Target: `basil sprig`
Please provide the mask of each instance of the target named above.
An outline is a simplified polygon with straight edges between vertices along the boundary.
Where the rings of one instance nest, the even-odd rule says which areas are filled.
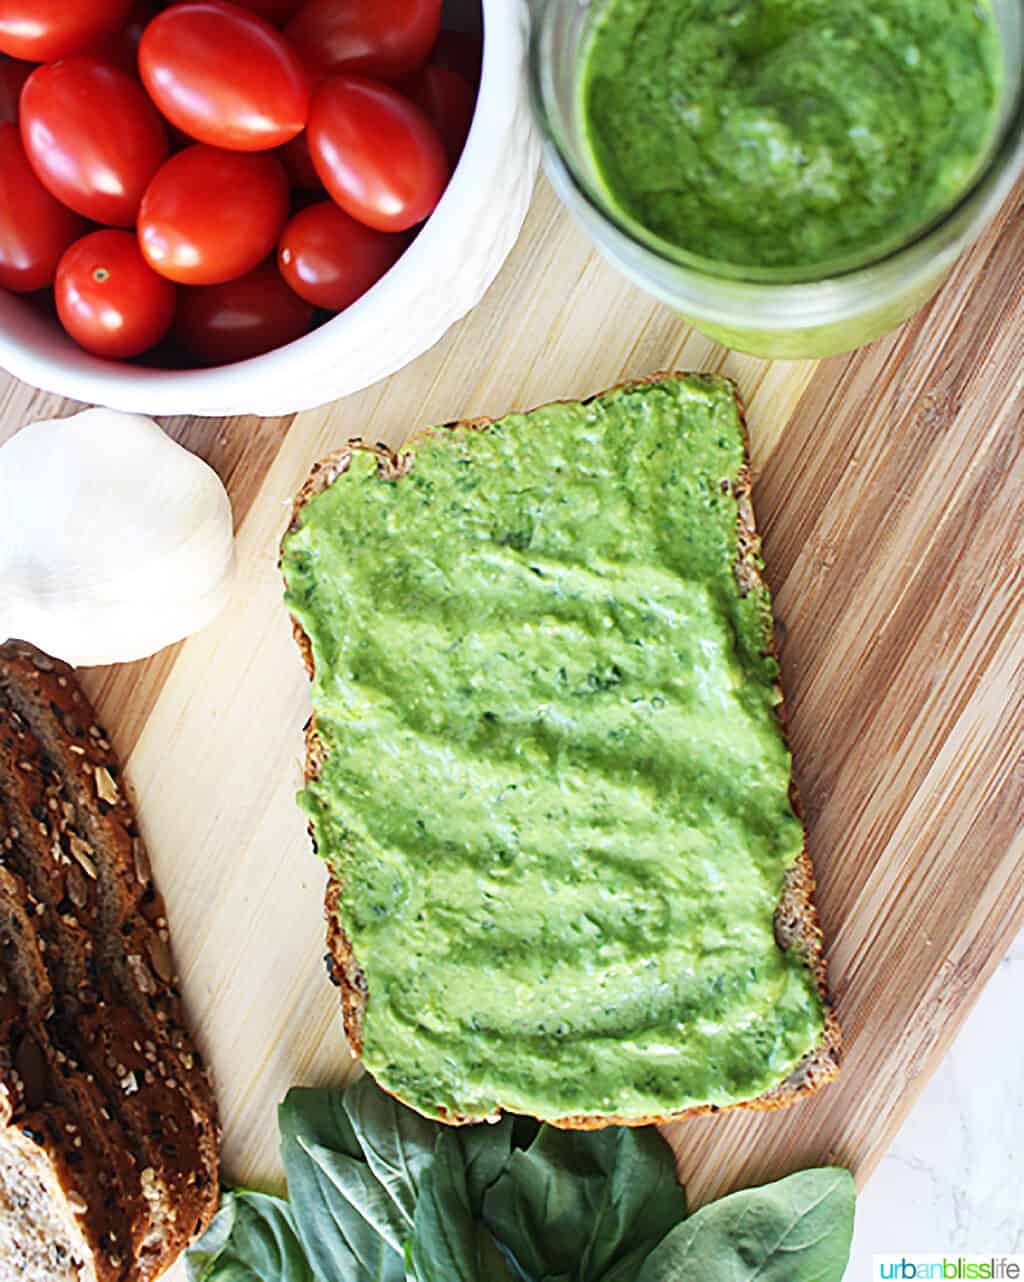
[[[685,1195],[676,1178],[673,1153],[656,1129],[615,1127],[591,1132],[563,1131],[520,1118],[456,1129],[434,1123],[399,1104],[365,1076],[345,1090],[293,1088],[278,1113],[289,1201],[249,1192],[226,1193],[214,1224],[188,1254],[188,1282],[746,1282],[841,1282],[848,1260],[854,1213],[853,1179],[841,1167],[804,1171],[764,1187],[738,1192],[686,1216]]]

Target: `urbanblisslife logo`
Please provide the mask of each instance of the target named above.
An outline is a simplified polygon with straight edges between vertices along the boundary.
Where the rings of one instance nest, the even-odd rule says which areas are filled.
[[[929,1282],[940,1279],[944,1282],[966,1282],[976,1280],[999,1282],[1003,1280],[1024,1280],[1024,1255],[998,1256],[978,1254],[949,1256],[939,1255],[874,1255],[874,1279],[886,1282]]]

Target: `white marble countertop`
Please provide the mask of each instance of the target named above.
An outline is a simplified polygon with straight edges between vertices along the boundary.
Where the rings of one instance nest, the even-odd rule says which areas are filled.
[[[859,1198],[853,1249],[845,1282],[871,1282],[877,1276],[872,1267],[873,1254],[1024,1254],[1024,931],[985,988],[947,1056],[928,1083],[885,1158]]]

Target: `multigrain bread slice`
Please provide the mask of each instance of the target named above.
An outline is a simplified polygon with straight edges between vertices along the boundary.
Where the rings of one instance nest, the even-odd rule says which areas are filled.
[[[0,933],[6,956],[0,978],[9,996],[0,1060],[9,1132],[17,1132],[29,1111],[36,1120],[63,1108],[103,1186],[76,1190],[86,1208],[79,1220],[92,1256],[75,1277],[146,1282],[161,1275],[210,1220],[216,1208],[219,1134],[211,1083],[185,1025],[163,902],[154,885],[146,854],[110,743],[68,667],[21,642],[10,642],[0,648],[0,815],[3,819],[0,894]],[[25,1044],[27,1029],[36,1081],[27,1093],[15,1043]],[[58,1154],[50,1145],[44,1151],[53,1179],[63,1188]],[[110,1223],[98,1230],[92,1216],[103,1203]],[[53,1128],[32,1122],[31,1132],[44,1138]],[[35,1230],[26,1222],[26,1244]]]
[[[97,1081],[52,1041],[46,1026],[55,1005],[43,948],[34,923],[38,906],[20,880],[0,867],[0,1120],[5,1182],[10,1198],[26,1199],[26,1189],[11,1172],[29,1152],[34,1186],[62,1190],[57,1205],[32,1197],[20,1221],[4,1222],[9,1249],[0,1260],[23,1259],[25,1269],[54,1262],[51,1256],[39,1244],[59,1220],[71,1218],[62,1237],[75,1244],[64,1261],[72,1278],[120,1279],[146,1228],[137,1169],[125,1134],[105,1109]],[[26,1139],[41,1152],[25,1150]]]
[[[216,1132],[201,1121],[210,1111],[209,1084],[194,1068],[194,1053],[182,1034],[163,904],[150,883],[139,838],[130,833],[134,820],[119,796],[116,768],[103,735],[91,735],[92,746],[77,753],[63,747],[62,736],[67,727],[83,729],[65,685],[32,664],[20,672],[22,711],[34,714],[35,723],[68,773],[52,767],[20,711],[8,710],[8,740],[13,740],[0,781],[10,811],[37,841],[35,852],[25,852],[25,841],[15,843],[13,854],[44,908],[37,927],[50,952],[55,983],[64,998],[52,1024],[55,1042],[68,1047],[101,1084],[108,1109],[137,1140],[136,1152],[149,1225],[133,1252],[145,1272],[164,1268],[161,1257],[181,1239],[182,1227],[199,1222],[212,1194],[202,1174],[216,1164]],[[50,817],[49,824],[30,822],[38,812]],[[55,842],[63,854],[59,863],[51,857]],[[47,695],[48,707],[30,693]],[[74,757],[82,759],[82,772],[76,771]],[[134,847],[129,862],[128,836]]]
[[[95,1249],[97,1229],[86,1222],[89,1198],[95,1197],[96,1172],[83,1169],[83,1158],[74,1144],[78,1129],[70,1115],[58,1107],[52,1107],[45,1113],[25,1115],[17,1126],[9,1126],[0,1133],[0,1258],[6,1267],[3,1276],[28,1282],[83,1282],[87,1279],[114,1279],[120,1276],[120,1268],[110,1268],[109,1257]]]
[[[724,1106],[710,1104],[642,1117],[632,1116],[575,1114],[548,1120],[558,1126],[587,1130],[615,1124],[642,1125],[733,1108],[774,1109],[785,1107],[820,1088],[838,1074],[841,1054],[841,1038],[828,987],[822,935],[816,910],[814,873],[805,838],[803,848],[786,873],[774,918],[777,946],[802,958],[812,976],[825,1014],[820,1041],[783,1080],[755,1097]],[[362,1053],[363,1023],[368,996],[366,978],[340,920],[339,903],[343,887],[332,870],[327,890],[328,962],[332,979],[340,987],[345,1030],[354,1054]],[[379,477],[399,484],[414,465],[414,454],[396,454],[386,447],[357,438],[315,465],[295,501],[288,534],[299,528],[304,507],[347,473],[356,454],[364,451],[376,456]],[[731,483],[737,506],[737,559],[733,570],[741,595],[763,586],[759,539],[754,520],[745,422],[738,396],[736,402],[744,437],[744,462]],[[323,769],[326,753],[313,716],[306,726],[306,780],[315,780]],[[453,423],[411,437],[409,444],[435,439],[445,432],[485,432],[495,420],[479,419]],[[293,617],[293,631],[310,679],[315,675],[313,646],[301,623]],[[621,385],[613,391],[655,386],[664,380],[688,377],[680,374],[655,374],[649,378]],[[454,1124],[480,1119],[438,1110],[439,1119]],[[787,731],[780,687],[776,713],[783,736]],[[793,810],[803,821],[795,786],[789,786]],[[764,653],[775,657],[771,635],[765,637]]]

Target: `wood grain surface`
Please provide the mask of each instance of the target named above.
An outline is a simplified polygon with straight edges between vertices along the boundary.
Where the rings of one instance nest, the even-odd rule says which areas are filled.
[[[142,822],[167,899],[188,1005],[215,1068],[226,1127],[225,1171],[252,1185],[278,1185],[275,1106],[291,1083],[341,1081],[349,1070],[335,994],[324,976],[321,896],[324,880],[295,805],[309,692],[282,605],[275,557],[291,499],[313,461],[355,433],[396,444],[418,426],[596,392],[623,378],[666,368],[722,370],[736,378],[749,408],[756,502],[783,640],[781,656],[799,784],[806,804],[833,983],[848,1050],[841,1081],[784,1113],[693,1120],[668,1130],[694,1201],[817,1161],[839,1160],[865,1181],[1024,917],[1024,189],[1018,189],[986,236],[962,262],[935,303],[901,330],[864,351],[819,363],[767,363],[721,350],[625,281],[596,256],[542,181],[522,240],[483,304],[433,350],[388,382],[296,419],[176,420],[169,430],[219,469],[234,502],[242,572],[228,613],[204,633],[146,662],[86,674],[138,793]],[[0,376],[0,438],[38,417],[74,408]]]

